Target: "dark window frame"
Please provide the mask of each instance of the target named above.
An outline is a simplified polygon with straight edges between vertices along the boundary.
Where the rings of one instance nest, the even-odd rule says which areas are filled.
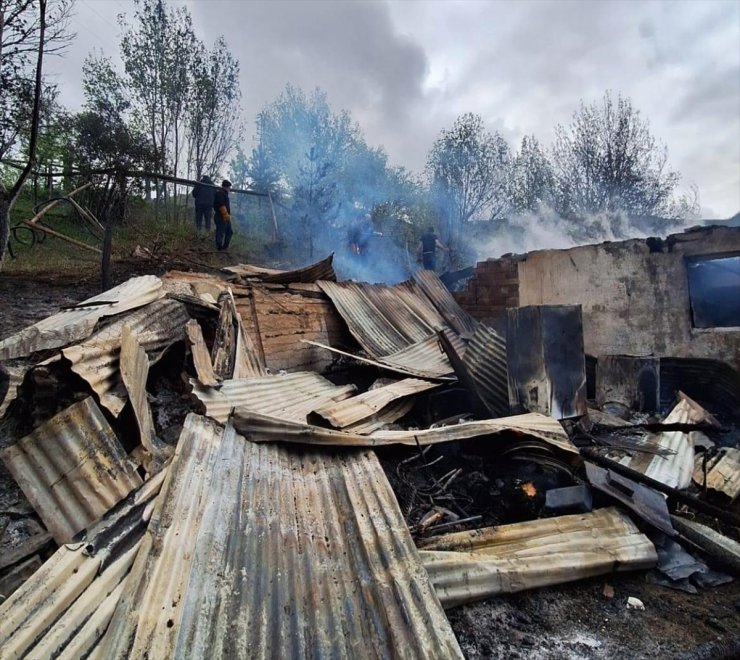
[[[689,300],[689,311],[692,329],[703,331],[740,329],[740,317],[738,317],[737,322],[732,324],[711,324],[701,319],[697,320],[697,315],[695,307],[695,299],[698,303],[700,293],[696,291],[697,284],[695,280],[692,288],[691,265],[704,262],[728,259],[740,258],[740,251],[732,251],[730,252],[705,254],[697,255],[688,255],[684,257],[684,262]],[[738,286],[737,298],[740,299],[740,282]]]

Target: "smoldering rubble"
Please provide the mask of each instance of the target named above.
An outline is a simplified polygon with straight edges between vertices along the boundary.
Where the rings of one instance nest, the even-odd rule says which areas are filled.
[[[12,516],[0,511],[2,543],[0,625],[1,657],[296,657],[376,655],[382,657],[462,657],[445,610],[494,596],[621,571],[644,571],[672,588],[699,589],[729,581],[740,567],[739,519],[732,505],[740,494],[740,450],[725,443],[728,423],[677,390],[675,407],[665,416],[613,415],[589,398],[579,307],[553,306],[511,310],[508,338],[465,313],[434,273],[423,272],[396,286],[337,281],[330,258],[299,271],[283,272],[240,263],[215,274],[183,272],[137,277],[0,341],[4,377],[0,458],[18,490]]]

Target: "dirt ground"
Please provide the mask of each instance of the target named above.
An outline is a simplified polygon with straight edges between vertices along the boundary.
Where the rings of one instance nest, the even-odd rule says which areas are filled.
[[[463,651],[470,658],[683,658],[740,658],[740,583],[736,582],[690,595],[650,583],[648,571],[630,574],[610,575],[576,583],[501,597],[451,610],[448,614]],[[98,279],[54,281],[26,279],[0,274],[0,299],[3,311],[0,317],[0,338],[55,312],[62,306],[82,300],[99,292]],[[21,512],[25,507],[8,473],[2,469],[0,473],[0,507]],[[628,596],[638,597],[644,604],[645,611],[626,609]],[[115,272],[115,284],[131,274],[128,268]],[[613,597],[604,596],[606,584],[613,588]]]

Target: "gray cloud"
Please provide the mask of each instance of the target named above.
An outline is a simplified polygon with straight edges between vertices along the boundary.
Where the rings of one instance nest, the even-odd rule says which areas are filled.
[[[318,86],[326,91],[335,110],[347,109],[360,124],[370,144],[385,146],[393,163],[420,170],[434,138],[462,112],[481,113],[490,129],[500,131],[515,148],[523,134],[535,133],[545,145],[551,141],[555,124],[568,122],[581,99],[587,102],[598,100],[606,89],[623,92],[650,121],[654,135],[669,146],[672,166],[683,172],[686,184],[699,184],[703,203],[721,215],[733,215],[740,206],[740,4],[733,2],[640,2],[618,1],[582,2],[332,2],[296,1],[248,2],[213,0],[174,1],[189,6],[198,34],[210,43],[222,33],[241,63],[244,116],[249,121],[290,82],[308,91]],[[132,7],[128,0],[77,0],[79,38],[64,60],[53,63],[66,103],[79,106],[81,61],[93,47],[117,56],[118,31],[115,15]]]

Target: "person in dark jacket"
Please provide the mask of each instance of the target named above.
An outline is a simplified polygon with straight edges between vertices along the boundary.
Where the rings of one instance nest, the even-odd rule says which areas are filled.
[[[436,266],[436,251],[438,247],[444,251],[449,252],[449,248],[442,243],[435,234],[433,227],[429,226],[421,237],[418,247],[417,254],[418,261],[422,263],[424,269],[435,270]]]
[[[217,250],[222,251],[228,249],[233,232],[231,226],[231,222],[229,192],[232,184],[227,180],[223,180],[220,188],[215,191],[213,206],[214,212],[215,236],[216,246]]]
[[[214,202],[214,194],[216,189],[213,185],[211,178],[204,174],[200,179],[200,183],[193,188],[192,195],[195,200],[195,223],[197,232],[199,235],[203,226],[207,235],[210,231],[211,219],[211,212]]]

